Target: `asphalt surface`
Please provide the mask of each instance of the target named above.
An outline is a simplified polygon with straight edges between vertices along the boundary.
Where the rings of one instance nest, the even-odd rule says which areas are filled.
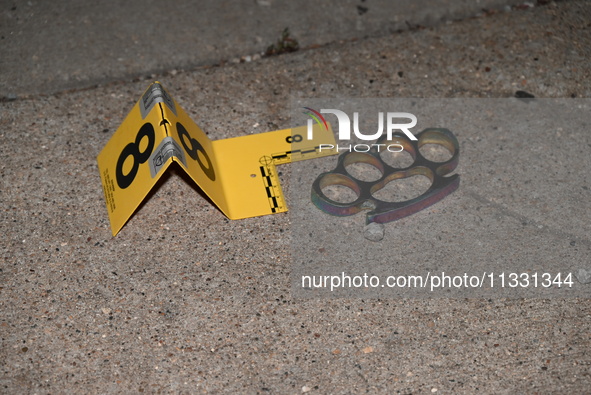
[[[213,140],[290,127],[290,101],[311,98],[509,98],[529,94],[539,98],[571,98],[575,109],[590,105],[591,5],[588,1],[565,1],[505,8],[449,1],[452,8],[410,7],[395,22],[387,5],[369,0],[315,8],[262,1],[245,3],[238,8],[203,6],[203,13],[189,12],[182,1],[162,12],[157,2],[135,7],[44,5],[34,2],[1,2],[0,129],[2,223],[0,287],[1,393],[586,393],[591,387],[591,312],[589,297],[496,297],[364,298],[360,292],[348,298],[298,297],[292,287],[292,225],[297,212],[230,222],[178,168],[169,174],[116,237],[112,237],[95,158],[150,83],[157,79]],[[477,251],[480,266],[502,256],[533,272],[545,255],[577,268],[575,283],[586,294],[584,274],[591,271],[589,154],[591,149],[587,118],[574,118],[562,128],[522,134],[459,132],[464,177],[459,190],[438,205],[386,227],[386,234],[407,233],[406,246],[376,245],[405,257],[407,249],[418,262],[460,261]],[[287,26],[301,47],[297,52],[258,58]],[[285,164],[281,181],[286,191],[296,187]],[[182,23],[158,24],[173,11]],[[48,28],[33,31],[46,17]],[[330,168],[335,162],[318,162],[318,166]],[[438,240],[433,229],[446,231]]]

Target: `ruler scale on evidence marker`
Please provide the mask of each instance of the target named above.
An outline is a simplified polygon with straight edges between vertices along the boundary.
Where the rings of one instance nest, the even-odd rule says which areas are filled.
[[[282,193],[278,176],[274,165],[271,158],[267,156],[263,156],[260,161],[261,163],[260,169],[263,182],[267,195],[272,213],[283,212],[287,210],[284,198]]]
[[[301,136],[306,135],[307,126],[227,139],[211,141],[186,113],[156,81],[145,92],[98,156],[97,160],[113,235],[117,234],[172,162],[177,162],[228,218],[239,219],[288,211],[274,165],[336,154],[335,150],[318,150],[320,144],[336,145],[332,129],[314,125],[313,140],[304,140]]]
[[[330,144],[334,146],[334,136],[330,128],[326,129],[320,125],[314,125],[314,140],[304,140],[301,136],[307,133],[307,126],[213,141],[214,149],[223,178],[226,199],[228,199],[229,211],[224,213],[231,219],[235,219],[258,216],[288,211],[286,205],[275,166],[289,162],[336,154],[336,150],[317,150],[319,144]],[[289,153],[301,151],[315,152],[307,155],[293,155]],[[261,166],[264,170],[264,177]]]

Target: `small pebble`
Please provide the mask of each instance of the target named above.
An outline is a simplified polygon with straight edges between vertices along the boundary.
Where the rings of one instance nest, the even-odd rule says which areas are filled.
[[[385,229],[383,224],[373,222],[365,226],[364,231],[364,237],[368,240],[376,242],[381,241],[384,237]]]
[[[305,386],[303,386],[301,390],[302,393],[306,393],[310,391],[311,391],[311,387]]]
[[[583,284],[587,284],[591,283],[591,270],[587,270],[582,268],[580,268],[576,274],[577,279]]]

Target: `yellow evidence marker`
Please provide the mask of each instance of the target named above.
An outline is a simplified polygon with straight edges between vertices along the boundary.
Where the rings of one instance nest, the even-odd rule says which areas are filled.
[[[335,145],[335,139],[330,124],[319,124],[213,141],[195,124],[177,102],[170,97],[159,82],[154,82],[143,95],[97,157],[102,184],[113,236],[117,234],[132,215],[172,162],[176,162],[229,219],[240,219],[283,212],[288,210],[274,165],[337,154],[337,150],[323,148]]]

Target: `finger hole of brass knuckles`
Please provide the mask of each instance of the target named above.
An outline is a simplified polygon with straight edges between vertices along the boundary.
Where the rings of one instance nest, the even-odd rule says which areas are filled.
[[[320,209],[329,214],[339,216],[346,216],[369,210],[366,218],[367,222],[389,222],[410,215],[435,203],[451,193],[459,186],[459,175],[446,176],[456,169],[459,159],[459,144],[453,133],[446,129],[440,128],[429,128],[417,134],[417,141],[412,141],[403,134],[394,133],[389,141],[386,135],[381,137],[369,152],[346,152],[340,155],[336,168],[332,171],[318,175],[312,187],[312,201]],[[388,202],[377,199],[373,195],[392,181],[417,176],[426,176],[432,182],[428,190],[418,197],[402,202]],[[384,162],[380,155],[379,146],[397,144],[412,156],[413,162],[410,166],[399,168],[393,167]],[[358,180],[347,171],[347,167],[358,163],[367,164],[378,169],[381,173],[381,178],[371,181]],[[357,199],[352,202],[339,202],[331,199],[322,191],[328,187],[337,185],[349,188],[356,194]],[[420,148],[428,144],[444,147],[451,154],[451,158],[445,161],[437,162],[429,160],[420,152]]]

